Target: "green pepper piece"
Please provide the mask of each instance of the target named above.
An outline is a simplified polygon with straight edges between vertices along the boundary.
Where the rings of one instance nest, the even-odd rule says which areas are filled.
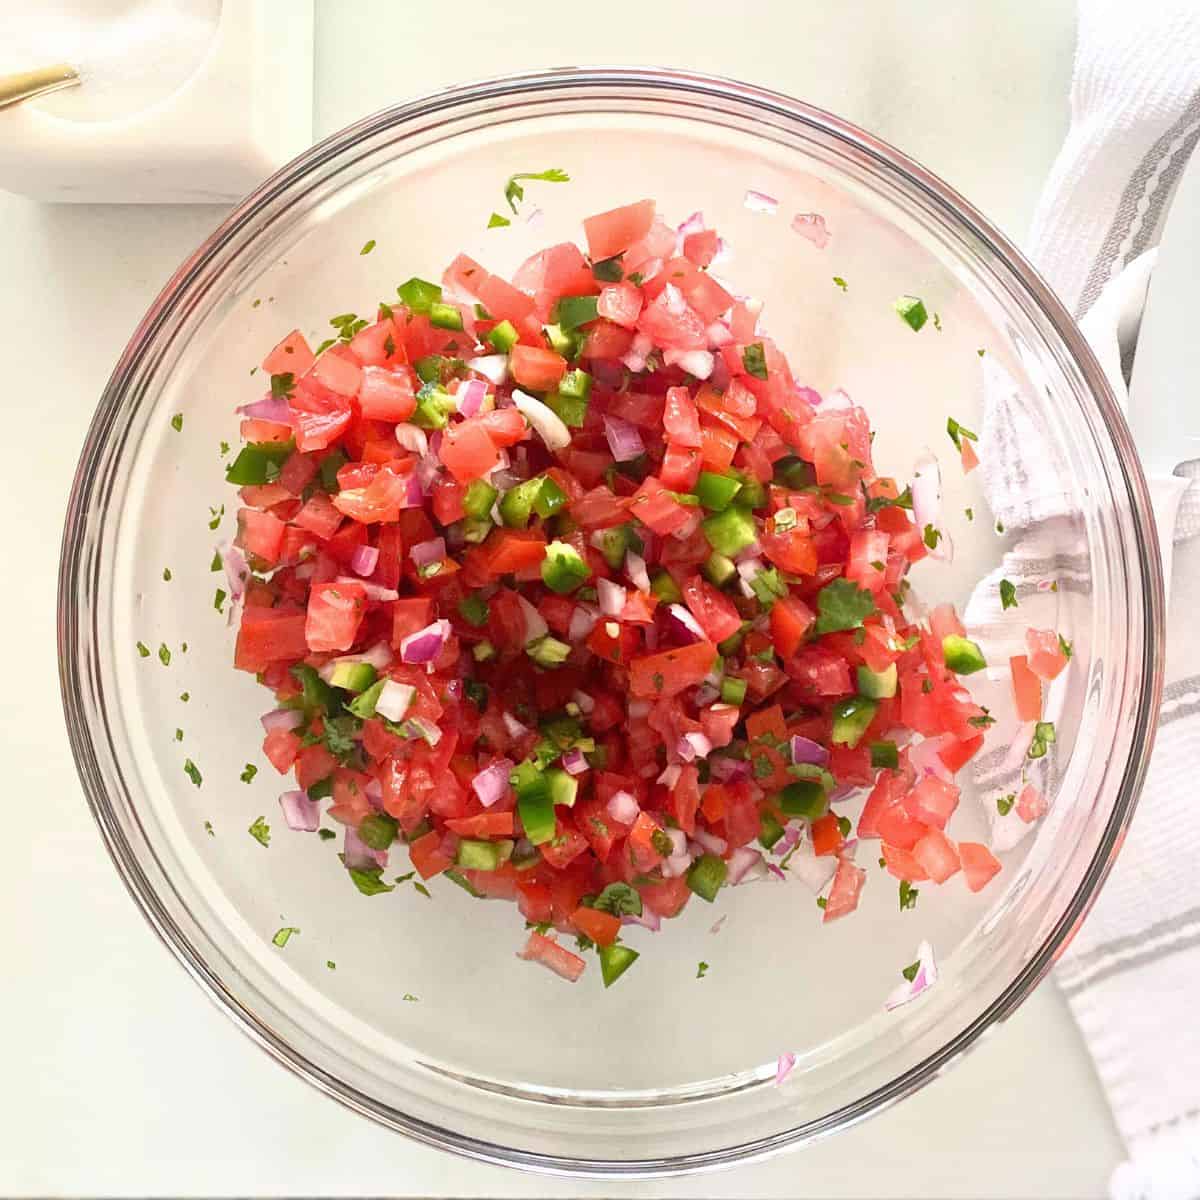
[[[503,320],[487,333],[486,339],[498,353],[508,354],[519,340],[519,333],[513,324],[507,320]]]
[[[832,742],[852,748],[856,747],[876,714],[879,705],[876,700],[856,695],[840,701],[833,707]]]
[[[722,587],[736,575],[736,565],[733,560],[723,555],[713,552],[702,566],[701,570],[705,577],[716,587]]]
[[[371,686],[363,691],[346,705],[347,710],[356,716],[364,720],[374,717],[377,703],[384,687],[388,681],[386,677],[378,680]]]
[[[686,879],[689,889],[706,901],[711,903],[727,878],[727,866],[724,860],[715,855],[706,853],[694,861],[688,871]]]
[[[707,518],[702,523],[702,528],[713,550],[729,558],[733,558],[756,540],[757,532],[753,518],[748,510],[740,506],[732,506]]]
[[[555,308],[554,319],[563,331],[572,332],[587,323],[596,320],[598,315],[598,296],[564,296],[559,299]]]
[[[872,699],[883,699],[895,697],[897,691],[898,675],[896,664],[892,662],[885,671],[876,672],[865,666],[860,665],[857,669],[857,684],[859,694]]]
[[[766,849],[771,849],[783,836],[785,832],[784,826],[770,812],[765,812],[760,815],[760,825],[759,842]]]
[[[576,549],[568,543],[556,541],[550,543],[546,549],[546,555],[541,564],[541,575],[545,585],[558,594],[565,595],[579,587],[590,575],[590,570]]]
[[[260,485],[278,480],[282,463],[296,450],[294,440],[283,442],[251,443],[242,447],[237,457],[226,470],[226,482],[237,486]]]
[[[501,849],[497,843],[481,840],[464,838],[459,841],[456,853],[456,864],[466,869],[486,871],[494,871],[499,867],[501,860]]]
[[[701,470],[694,491],[702,506],[712,511],[724,511],[743,488],[743,481],[730,476]]]
[[[463,318],[457,307],[449,303],[435,302],[431,305],[429,313],[430,323],[435,327],[452,331],[462,331],[464,327]]]
[[[544,519],[548,519],[560,511],[567,503],[568,497],[555,480],[547,475],[539,477],[539,485],[533,500],[533,509],[536,514]]]
[[[542,772],[531,762],[526,761],[518,765],[509,777],[517,796],[518,812],[528,840],[536,845],[550,841],[555,835],[556,828],[554,806],[551,799],[549,785]]]
[[[870,762],[872,768],[895,769],[899,766],[899,753],[897,744],[893,741],[880,741],[870,743]]]
[[[542,482],[539,477],[522,482],[505,493],[499,502],[499,512],[503,524],[511,528],[527,528],[533,512],[533,504],[541,489]]]
[[[429,314],[433,305],[442,300],[442,290],[440,286],[414,276],[398,287],[397,292],[405,306],[414,314]]]
[[[469,484],[466,490],[462,501],[464,510],[468,517],[479,519],[490,517],[491,510],[499,495],[498,490],[483,479],[475,479]]]
[[[639,957],[639,952],[619,943],[613,943],[606,946],[599,947],[598,951],[604,988],[610,987]]]
[[[373,685],[376,680],[377,671],[369,662],[343,662],[337,664],[329,681],[330,685],[335,688],[360,693]]]
[[[948,669],[958,674],[970,674],[985,669],[987,665],[983,653],[976,643],[966,638],[955,635],[949,635],[943,638],[943,651],[945,663]]]
[[[661,603],[678,603],[682,601],[682,593],[675,581],[667,571],[661,569],[651,577],[651,592],[658,597]]]
[[[828,808],[828,801],[825,789],[820,782],[810,779],[801,779],[787,785],[779,794],[777,801],[782,812],[789,816],[799,817],[814,821],[824,815]]]
[[[723,703],[739,706],[744,702],[747,690],[746,680],[731,676],[727,676],[721,680],[720,691],[721,699]]]
[[[374,813],[361,820],[358,830],[359,837],[370,848],[376,850],[387,850],[395,840],[398,832],[398,824],[395,819],[385,813]]]

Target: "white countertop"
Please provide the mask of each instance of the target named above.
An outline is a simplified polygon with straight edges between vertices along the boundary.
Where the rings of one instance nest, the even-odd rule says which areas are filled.
[[[84,804],[63,736],[54,655],[54,594],[60,526],[77,452],[103,382],[142,312],[168,274],[223,215],[213,208],[44,207],[0,193],[0,329],[4,330],[3,408],[35,434],[10,441],[0,478],[10,549],[0,609],[14,638],[7,653],[9,686],[0,691],[0,740],[7,746],[8,864],[0,879],[0,920],[5,968],[0,1045],[7,1083],[0,1106],[0,1195],[190,1195],[603,1196],[615,1189],[539,1179],[456,1160],[388,1134],[316,1094],[256,1050],[201,994],[153,937],[116,879]],[[470,77],[570,62],[661,62],[750,79],[831,108],[896,142],[958,187],[1018,238],[1024,233],[1040,183],[1063,135],[1074,29],[1073,0],[1014,6],[1009,0],[860,0],[856,3],[762,0],[736,16],[705,0],[615,0],[534,17],[531,1],[464,0],[452,8],[455,34],[471,29],[475,50],[438,57],[445,7],[384,0],[317,0],[316,127],[319,136],[386,103]],[[760,1166],[694,1180],[624,1187],[623,1196],[1100,1197],[1122,1150],[1077,1032],[1053,986],[1046,986],[951,1073],[888,1114],[813,1148]]]

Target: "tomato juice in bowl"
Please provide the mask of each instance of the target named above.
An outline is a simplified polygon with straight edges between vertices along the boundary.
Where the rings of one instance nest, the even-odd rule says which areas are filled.
[[[63,578],[65,686],[80,769],[109,844],[140,904],[189,968],[278,1057],[360,1111],[432,1143],[498,1162],[601,1175],[670,1173],[758,1156],[848,1123],[917,1085],[1028,992],[1094,893],[1131,805],[1145,755],[1141,735],[1156,687],[1157,575],[1123,427],[1076,331],[1027,266],[963,203],[903,157],[821,113],[738,85],[651,72],[576,72],[479,85],[382,114],[316,148],[250,199],[176,277],[126,353],[96,420],[72,508]],[[296,327],[315,345],[331,331],[328,317],[368,309],[413,276],[434,281],[461,250],[505,280],[537,249],[581,239],[580,220],[649,195],[675,225],[698,209],[732,255],[712,271],[764,305],[770,340],[784,350],[797,380],[825,397],[841,389],[871,414],[877,472],[907,482],[927,446],[942,460],[942,510],[954,562],[921,560],[910,575],[917,594],[959,606],[1014,542],[994,529],[982,491],[947,439],[947,418],[984,436],[985,377],[1019,399],[1065,464],[1066,514],[1046,535],[1059,608],[1054,624],[1072,644],[1072,664],[1054,685],[1047,813],[984,891],[929,887],[902,909],[895,878],[860,848],[867,883],[854,916],[829,923],[802,882],[721,888],[712,908],[696,898],[659,932],[625,925],[619,938],[641,956],[609,989],[587,975],[572,986],[516,957],[526,935],[512,905],[483,902],[441,878],[364,898],[317,835],[288,834],[262,747],[263,693],[251,674],[232,672],[233,637],[215,608],[214,543],[233,538],[234,493],[223,482],[221,443],[238,444],[237,407],[263,397],[262,353]],[[970,689],[996,720],[995,746],[1016,739],[1017,715],[1009,662],[990,658]],[[924,941],[936,950],[938,983],[902,1008],[884,1008]],[[994,792],[965,786],[956,841],[988,844]],[[508,177],[562,167],[571,182],[526,180],[514,214],[504,194]],[[920,297],[928,317],[919,331],[895,309],[900,297]],[[821,214],[830,240],[819,248],[802,219]],[[401,851],[382,882],[410,870]],[[857,819],[865,794],[844,810]]]

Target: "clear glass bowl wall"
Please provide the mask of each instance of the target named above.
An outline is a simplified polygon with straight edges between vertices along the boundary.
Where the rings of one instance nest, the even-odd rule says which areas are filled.
[[[761,1156],[847,1125],[924,1083],[1030,992],[1085,912],[1119,845],[1144,767],[1160,678],[1161,588],[1142,481],[1110,393],[1073,323],[1012,247],[944,183],[860,130],[794,101],[733,83],[667,72],[570,70],[476,84],[383,112],[321,143],[253,194],[175,275],[137,331],[104,394],[86,445],[68,518],[59,600],[63,685],[73,749],[103,836],[136,901],[179,960],[263,1047],[321,1089],[396,1130],[471,1156],[546,1171],[604,1176],[674,1174]],[[478,902],[444,881],[367,900],[348,883],[329,844],[285,830],[275,799],[283,785],[261,758],[258,718],[270,697],[231,665],[232,634],[213,609],[213,544],[232,535],[235,494],[224,485],[219,442],[237,443],[236,407],[262,392],[250,369],[294,325],[321,341],[332,313],[369,310],[412,273],[435,278],[460,249],[505,273],[541,244],[579,236],[582,216],[646,195],[677,222],[699,208],[734,249],[722,275],[766,302],[765,321],[804,382],[825,393],[840,386],[873,414],[879,470],[905,478],[926,444],[943,458],[947,525],[960,550],[953,566],[924,562],[912,574],[919,594],[962,604],[1011,543],[993,532],[979,477],[961,474],[944,433],[947,414],[976,429],[982,420],[984,364],[1004,374],[1061,464],[1069,513],[1046,533],[1048,570],[1071,574],[1056,596],[1058,626],[1075,642],[1075,661],[1052,695],[1059,735],[1051,777],[1053,810],[985,892],[926,887],[917,911],[900,913],[894,880],[875,868],[873,843],[863,848],[870,879],[858,914],[824,929],[811,893],[798,883],[727,889],[712,908],[697,900],[660,934],[630,930],[641,961],[609,992],[590,974],[574,988],[516,958],[522,925],[512,905]],[[881,1004],[922,937],[937,946],[943,980],[919,1002],[889,1015]],[[570,185],[531,185],[522,218],[505,230],[484,229],[511,171],[568,169]],[[989,744],[1003,746],[1014,730],[1005,669],[977,679],[979,696],[1001,718]],[[900,293],[920,294],[943,326],[914,335],[890,308]],[[794,212],[823,212],[834,239],[823,252],[788,229]],[[985,793],[964,800],[958,835],[986,837]],[[781,199],[774,217],[744,207],[748,187]],[[136,641],[173,648],[170,668],[136,654]],[[275,827],[269,850],[245,833],[259,813]],[[780,1052],[799,1055],[787,1087],[772,1084]],[[284,923],[303,930],[282,952],[270,937]],[[237,778],[246,761],[263,767],[251,786]],[[186,756],[204,773],[200,789],[182,771]],[[210,509],[225,504],[220,530],[209,531]]]

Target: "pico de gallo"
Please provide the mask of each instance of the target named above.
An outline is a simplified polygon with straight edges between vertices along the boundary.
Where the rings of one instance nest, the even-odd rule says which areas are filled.
[[[914,516],[912,489],[876,472],[867,412],[847,402],[831,403],[798,382],[784,353],[760,328],[759,304],[732,294],[709,270],[722,242],[696,218],[674,229],[647,199],[585,220],[586,253],[573,243],[554,244],[530,257],[509,281],[462,254],[434,282],[414,276],[368,318],[335,317],[336,338],[315,350],[293,330],[263,360],[270,392],[240,409],[243,444],[226,477],[241,489],[236,543],[224,553],[238,610],[235,664],[273,691],[277,705],[263,717],[265,757],[296,783],[279,798],[289,827],[316,833],[323,815],[342,827],[341,863],[364,894],[392,891],[383,871],[412,868],[424,881],[445,874],[475,896],[515,901],[528,929],[521,955],[575,981],[594,948],[607,987],[639,957],[620,937],[631,922],[649,927],[750,880],[816,875],[823,923],[853,912],[869,874],[853,857],[859,839],[879,839],[881,868],[900,881],[902,908],[921,880],[942,884],[960,871],[972,892],[984,887],[1001,865],[983,844],[953,841],[947,831],[960,797],[953,777],[981,748],[990,719],[961,681],[986,663],[948,604],[919,619],[906,614],[907,571],[932,549]],[[1038,642],[1020,669],[1045,676],[1055,647]]]

